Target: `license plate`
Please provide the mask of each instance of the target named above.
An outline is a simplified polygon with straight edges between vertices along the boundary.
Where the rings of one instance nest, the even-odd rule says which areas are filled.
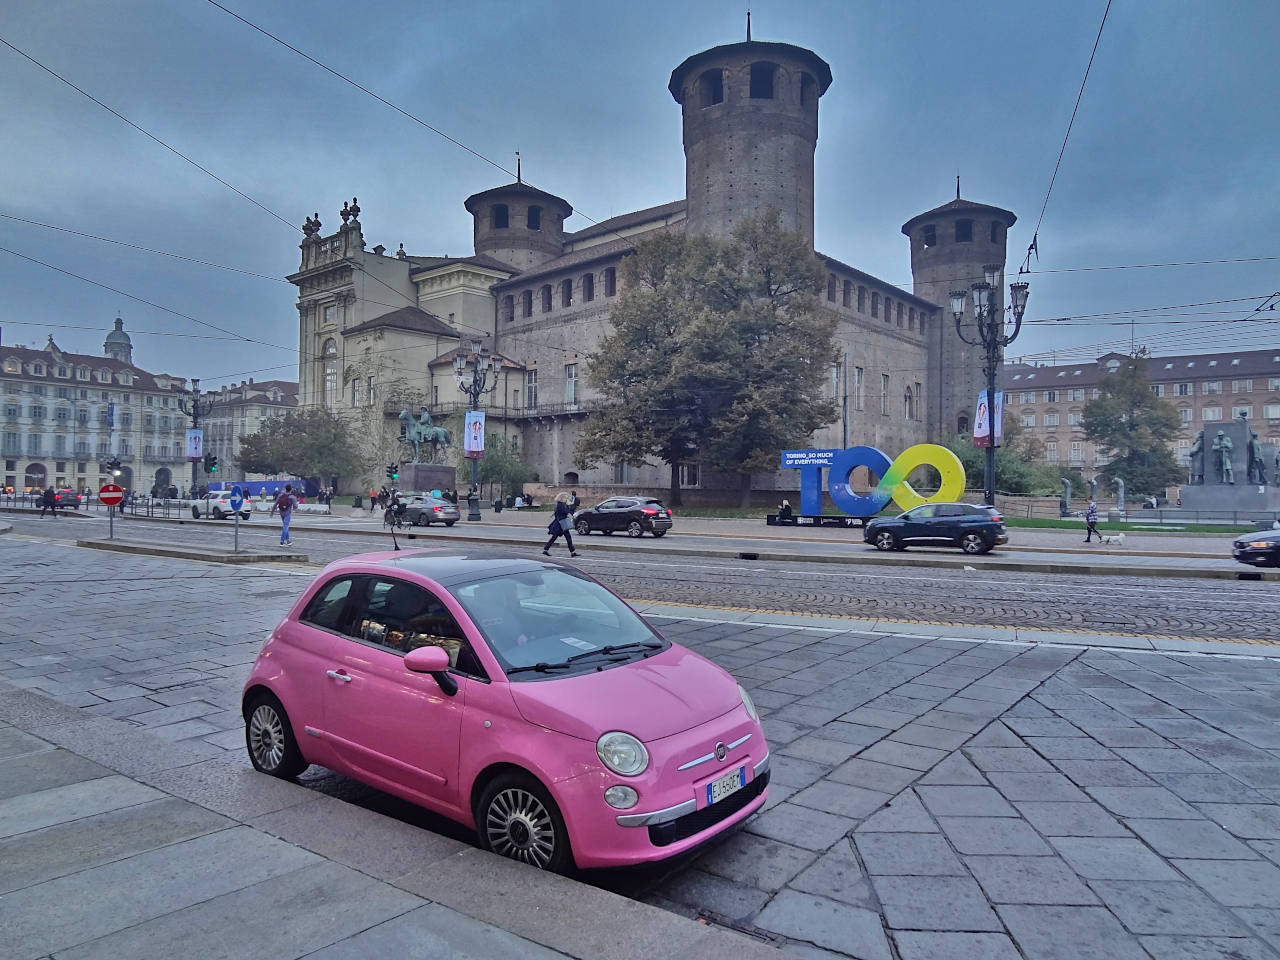
[[[731,772],[712,781],[706,785],[707,804],[710,805],[736,792],[746,784],[745,765]]]

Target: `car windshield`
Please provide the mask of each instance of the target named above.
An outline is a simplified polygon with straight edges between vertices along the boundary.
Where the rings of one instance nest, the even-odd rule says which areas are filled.
[[[450,590],[480,630],[507,674],[518,680],[532,680],[578,671],[593,670],[661,650],[669,646],[629,606],[589,577],[560,567],[543,569],[454,585]]]

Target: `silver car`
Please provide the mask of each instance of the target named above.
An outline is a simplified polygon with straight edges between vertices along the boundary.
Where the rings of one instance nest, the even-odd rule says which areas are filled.
[[[450,528],[460,519],[460,513],[456,505],[446,500],[426,494],[401,495],[401,500],[407,505],[403,516],[406,523],[413,526],[428,526],[434,523],[441,523]]]

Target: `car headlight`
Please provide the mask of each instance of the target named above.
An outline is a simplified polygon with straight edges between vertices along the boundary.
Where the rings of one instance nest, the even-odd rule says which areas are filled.
[[[630,809],[638,803],[638,794],[633,788],[623,785],[615,785],[606,789],[603,796],[606,802],[616,809]]]
[[[758,722],[759,718],[753,702],[745,688],[739,683],[738,689],[744,706],[752,720]]]
[[[1271,545],[1268,541],[1255,541],[1245,544],[1246,547],[1257,549],[1262,549]]]
[[[636,776],[644,772],[649,762],[649,756],[643,744],[631,734],[615,731],[603,735],[597,740],[596,748],[598,756],[608,769],[622,776]]]

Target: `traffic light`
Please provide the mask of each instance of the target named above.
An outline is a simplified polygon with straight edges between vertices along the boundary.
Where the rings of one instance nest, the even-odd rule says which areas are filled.
[[[218,456],[214,454],[208,454],[208,467],[207,469],[209,473],[216,473],[218,470]]]
[[[397,480],[399,475],[398,470],[398,464],[394,463],[388,463],[386,467],[386,477],[390,480]]]

